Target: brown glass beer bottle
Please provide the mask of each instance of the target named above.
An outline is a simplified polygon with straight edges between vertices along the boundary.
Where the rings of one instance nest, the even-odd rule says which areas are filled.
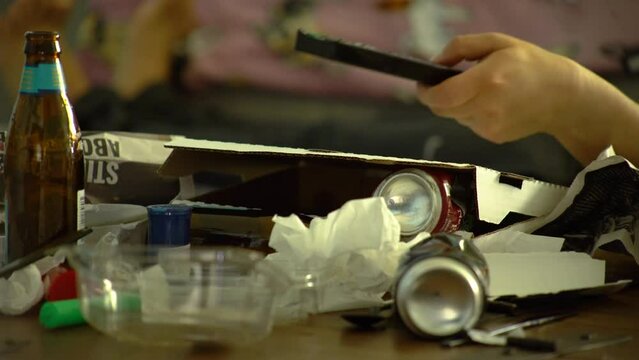
[[[11,116],[6,146],[5,167],[6,244],[3,252],[5,262],[16,260],[59,236],[74,232],[84,228],[84,160],[80,139],[81,133],[67,96],[60,58],[61,51],[58,33],[52,32],[26,32],[25,48],[26,59],[18,96]]]

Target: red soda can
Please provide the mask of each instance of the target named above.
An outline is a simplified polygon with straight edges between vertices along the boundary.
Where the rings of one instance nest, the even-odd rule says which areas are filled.
[[[451,188],[452,176],[442,171],[426,171],[414,168],[409,168],[391,174],[380,183],[372,195],[383,197],[388,207],[400,223],[402,237],[409,237],[425,231],[430,233],[443,232],[451,233],[460,229],[463,216],[463,210],[453,202],[451,195]]]

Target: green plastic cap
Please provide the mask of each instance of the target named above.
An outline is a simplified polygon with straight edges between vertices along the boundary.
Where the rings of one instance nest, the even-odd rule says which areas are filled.
[[[69,300],[65,300],[49,302],[45,302],[40,309],[39,320],[41,324],[44,328],[50,329],[85,324],[86,322],[81,312],[79,299],[71,299]]]

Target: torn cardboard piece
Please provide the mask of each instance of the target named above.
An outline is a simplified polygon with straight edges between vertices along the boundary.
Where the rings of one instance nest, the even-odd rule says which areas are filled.
[[[628,253],[639,263],[639,202],[639,171],[623,157],[614,156],[594,161],[578,174],[563,198],[557,203],[555,208],[545,215],[526,221],[514,224],[499,230],[499,232],[516,231],[538,235],[562,237],[566,239],[562,250],[580,251],[592,254],[600,247]],[[491,236],[494,234],[484,234],[484,236]],[[482,241],[479,236],[476,240]]]
[[[520,234],[527,234],[528,241],[535,241],[524,246],[531,250],[534,244],[540,252],[545,239],[552,237],[563,238],[562,252],[554,255],[548,253],[533,263],[545,265],[533,271],[527,268],[525,259],[517,259],[517,255],[530,258],[533,255],[503,254],[487,256],[501,256],[511,262],[492,263],[491,278],[496,278],[491,295],[503,295],[526,296],[551,293],[598,294],[622,289],[631,280],[621,280],[615,283],[605,283],[607,264],[592,257],[599,248],[631,256],[639,265],[639,171],[623,157],[614,156],[594,161],[578,174],[565,195],[552,211],[543,216],[511,225],[494,232],[476,237],[474,241],[484,250],[495,250],[504,252],[504,247]],[[548,262],[553,256],[568,257],[581,256],[581,260],[563,258]],[[573,264],[568,270],[564,267],[569,263]],[[566,279],[565,274],[571,275]]]

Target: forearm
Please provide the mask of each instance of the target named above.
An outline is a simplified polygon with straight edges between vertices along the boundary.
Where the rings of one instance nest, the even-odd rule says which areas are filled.
[[[583,68],[579,68],[575,77],[577,85],[570,93],[566,94],[566,112],[558,117],[564,117],[563,121],[557,121],[557,126],[549,127],[549,132],[557,138],[575,158],[585,165],[591,162],[604,150],[611,144],[614,148],[616,153],[626,158],[635,164],[639,163],[639,149],[635,140],[639,135],[639,105],[629,98],[614,86],[595,74]]]
[[[627,98],[628,101],[624,104],[620,112],[617,124],[612,130],[612,139],[611,144],[613,145],[615,152],[619,155],[623,156],[636,166],[639,166],[639,104]]]

